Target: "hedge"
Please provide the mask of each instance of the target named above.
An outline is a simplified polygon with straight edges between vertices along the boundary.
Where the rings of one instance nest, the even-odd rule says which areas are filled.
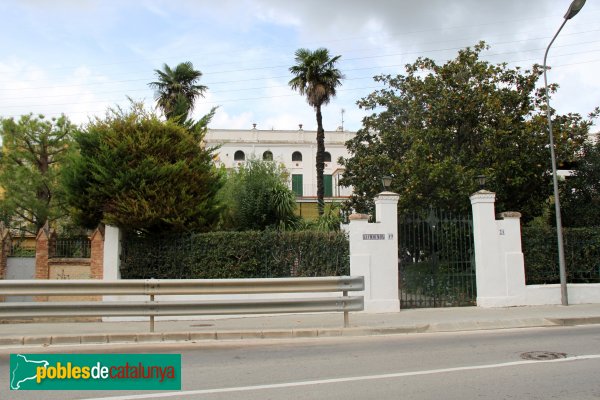
[[[247,231],[245,232],[219,232],[151,237],[139,237],[130,235],[123,240],[121,263],[121,276],[125,279],[217,279],[287,277],[297,276],[308,277],[349,275],[349,243],[345,233],[308,231],[292,232],[262,231]]]
[[[563,235],[567,279],[568,283],[600,283],[600,227],[591,227],[589,228],[563,228]],[[522,231],[522,242],[525,261],[526,284],[552,284],[560,282],[557,251],[557,239],[555,229],[532,227],[524,227]]]

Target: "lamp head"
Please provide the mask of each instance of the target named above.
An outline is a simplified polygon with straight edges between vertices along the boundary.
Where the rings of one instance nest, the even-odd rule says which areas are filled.
[[[475,178],[475,180],[478,185],[480,190],[484,190],[484,189],[486,182],[486,176],[484,175],[477,175]]]
[[[567,12],[564,17],[564,18],[568,20],[572,18],[581,10],[584,5],[586,1],[587,0],[573,0]]]
[[[390,176],[383,176],[382,179],[382,184],[385,191],[389,191],[392,181],[393,178]]]

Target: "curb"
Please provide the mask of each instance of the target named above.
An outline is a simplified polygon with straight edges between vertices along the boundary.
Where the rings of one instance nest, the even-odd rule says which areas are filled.
[[[600,324],[600,317],[569,317],[565,318],[548,318],[548,321],[550,321],[556,325],[563,326],[587,325],[590,324]]]
[[[199,332],[180,332],[125,334],[121,333],[109,334],[60,335],[50,336],[46,335],[34,336],[20,336],[0,338],[0,347],[15,346],[82,345],[111,344],[125,344],[140,343],[144,344],[159,343],[239,340],[256,339],[282,339],[305,338],[346,337],[370,336],[415,333],[423,333],[428,331],[430,325],[415,325],[411,326],[374,328],[363,327],[341,328],[322,328],[287,330],[262,330]]]
[[[314,328],[254,330],[231,330],[199,332],[131,333],[81,334],[55,335],[39,335],[4,337],[0,337],[0,347],[70,345],[127,344],[139,343],[143,344],[212,341],[244,340],[253,339],[277,339],[374,336],[420,333],[456,332],[507,329],[600,324],[600,316],[596,317],[538,318],[530,318],[509,320],[467,321],[420,324],[391,327]]]

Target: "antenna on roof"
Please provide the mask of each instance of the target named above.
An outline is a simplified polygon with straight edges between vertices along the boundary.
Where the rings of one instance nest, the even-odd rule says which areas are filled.
[[[345,110],[343,107],[341,110],[341,129],[343,132],[344,128],[344,118]]]

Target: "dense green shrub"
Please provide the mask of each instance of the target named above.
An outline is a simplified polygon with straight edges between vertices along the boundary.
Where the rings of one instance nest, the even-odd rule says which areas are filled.
[[[563,232],[567,278],[568,283],[600,283],[600,227],[590,227],[588,228],[564,228]],[[525,264],[526,284],[551,284],[560,282],[557,251],[557,239],[555,229],[543,227],[524,227],[522,231],[522,241]]]
[[[219,193],[220,199],[225,206],[221,215],[220,228],[224,230],[236,230],[240,231],[274,229],[291,229],[297,224],[298,220],[294,213],[296,206],[296,200],[294,192],[287,186],[288,174],[283,165],[270,161],[265,161],[251,158],[234,170],[228,172],[225,185]]]
[[[345,234],[337,232],[320,232],[310,231],[284,232],[268,230],[269,231],[218,232],[195,234],[183,234],[158,237],[128,236],[123,243],[121,274],[124,279],[186,279],[255,278],[305,276],[337,276],[349,274],[349,244]]]
[[[183,126],[172,120],[164,121],[138,103],[132,103],[131,110],[109,109],[105,117],[92,119],[75,138],[80,151],[73,154],[63,171],[62,178],[66,198],[76,222],[87,228],[94,228],[100,223],[117,226],[125,230],[149,232],[194,232],[211,230],[218,220],[220,209],[216,195],[222,184],[222,177],[214,167],[212,159],[213,153],[199,145],[206,131],[206,126]]]

